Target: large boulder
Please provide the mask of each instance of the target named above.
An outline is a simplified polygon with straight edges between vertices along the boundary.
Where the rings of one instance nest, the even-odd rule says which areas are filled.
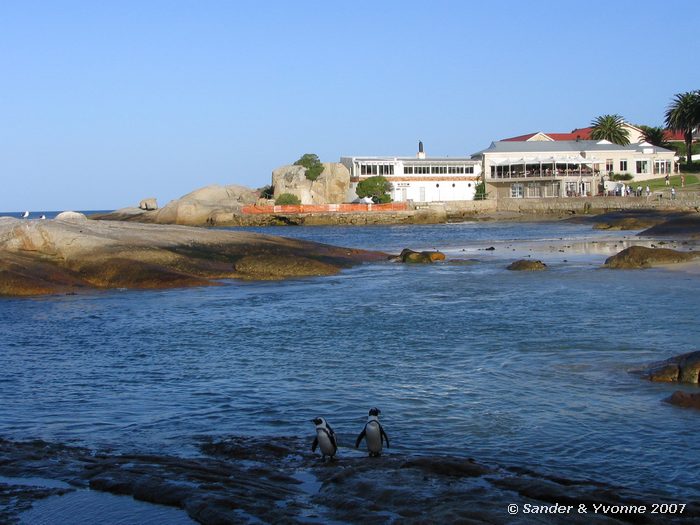
[[[422,264],[445,260],[445,256],[442,252],[436,251],[423,251],[419,252],[406,248],[398,256],[390,257],[391,260],[407,263],[422,263]]]
[[[159,209],[158,208],[157,202],[156,198],[151,197],[151,198],[142,199],[139,204],[139,208],[142,210],[150,211]]]
[[[71,211],[65,211],[56,215],[55,220],[72,221],[83,221],[88,219],[83,213]]]
[[[700,409],[700,393],[691,393],[680,391],[676,391],[669,397],[663,400],[665,402],[679,407],[686,408],[691,408]]]
[[[643,376],[652,381],[659,382],[676,382],[698,384],[700,377],[700,351],[694,351],[688,353],[682,354],[663,361],[653,363],[644,368],[640,371]]]
[[[519,260],[512,263],[507,267],[508,270],[517,271],[539,271],[544,270],[548,267],[542,261],[536,260],[522,259],[524,260]]]
[[[350,184],[350,174],[347,168],[341,163],[323,163],[324,170],[315,181],[308,180],[305,175],[306,170],[303,166],[289,165],[276,168],[272,173],[272,184],[274,188],[274,195],[275,199],[285,192],[297,196],[303,204],[337,204],[345,202]]]
[[[155,217],[155,222],[162,224],[197,225],[211,224],[213,215],[225,213],[231,213],[238,214],[244,205],[255,203],[259,197],[257,191],[242,186],[234,185],[221,186],[217,185],[211,185],[194,191],[176,200],[170,202],[158,211]]]
[[[617,254],[606,259],[604,266],[608,268],[617,269],[629,269],[648,268],[657,265],[687,262],[695,259],[700,256],[700,252],[682,252],[665,248],[651,248],[640,246],[632,246],[623,250]]]

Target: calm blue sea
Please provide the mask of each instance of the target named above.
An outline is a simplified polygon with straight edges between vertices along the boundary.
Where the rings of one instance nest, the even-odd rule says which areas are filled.
[[[325,415],[337,430],[343,446],[351,446],[371,406],[379,406],[395,454],[448,454],[529,467],[563,476],[595,479],[683,499],[700,497],[698,438],[700,415],[660,402],[678,386],[648,383],[628,373],[631,367],[696,349],[700,335],[700,276],[668,270],[614,271],[598,269],[607,255],[620,249],[602,244],[608,234],[583,225],[478,223],[430,226],[269,228],[260,231],[342,245],[396,252],[404,247],[445,250],[453,263],[425,266],[373,263],[350,269],[335,277],[256,283],[231,281],[219,287],[158,291],[112,291],[86,295],[0,300],[0,435],[10,438],[38,438],[131,450],[191,454],[201,435],[298,435],[313,438],[312,416]],[[509,261],[529,254],[550,264],[547,272],[521,273],[504,270]]]
[[[56,211],[28,210],[29,214],[28,219],[39,219],[43,216],[47,219],[53,219],[60,213],[65,210]],[[25,211],[16,211],[14,212],[0,212],[0,217],[5,217],[22,218]],[[88,215],[100,213],[107,213],[114,210],[70,210],[75,211]]]

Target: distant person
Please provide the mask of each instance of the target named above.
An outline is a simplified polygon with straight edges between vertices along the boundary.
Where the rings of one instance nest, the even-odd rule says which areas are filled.
[[[681,187],[685,187],[685,176],[683,175],[681,175]]]
[[[637,191],[636,195],[639,197],[643,196],[642,195],[642,186],[640,185],[637,186]]]
[[[676,191],[674,186],[672,189],[671,187],[671,199],[675,199],[676,197]]]
[[[650,193],[650,188],[647,184],[645,191],[646,189],[646,196],[649,197],[651,192]]]
[[[665,185],[668,186],[670,185],[670,179],[668,174],[666,174],[665,179]]]

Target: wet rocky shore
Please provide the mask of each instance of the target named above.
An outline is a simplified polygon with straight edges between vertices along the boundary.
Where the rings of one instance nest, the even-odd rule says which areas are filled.
[[[256,438],[233,436],[219,441],[204,439],[199,443],[200,455],[192,457],[133,453],[119,454],[42,441],[14,441],[0,438],[0,519],[5,523],[20,523],[24,512],[40,501],[86,490],[129,496],[136,500],[180,509],[196,522],[208,525],[261,522],[276,523],[426,523],[505,523],[514,520],[508,511],[508,504],[518,505],[523,523],[697,523],[700,519],[700,504],[690,503],[681,514],[619,513],[620,505],[638,506],[664,502],[665,498],[652,494],[643,494],[592,480],[549,476],[532,469],[502,465],[486,465],[467,458],[439,456],[409,456],[394,452],[375,459],[348,447],[341,447],[338,460],[324,463],[310,451],[309,441],[294,437]],[[59,488],[13,484],[13,480],[23,478],[59,481],[68,484]],[[572,506],[576,511],[554,515],[546,513],[553,505]],[[521,514],[526,509],[540,509],[540,513]],[[577,512],[581,504],[589,511],[585,514]],[[594,512],[593,504],[606,506]]]
[[[219,279],[265,280],[328,275],[336,274],[342,269],[367,261],[385,259],[386,254],[252,233],[215,230],[177,226],[88,220],[82,215],[69,213],[52,220],[23,220],[0,217],[0,296],[25,296],[60,293],[73,293],[86,290],[118,288],[139,289],[216,285]]]

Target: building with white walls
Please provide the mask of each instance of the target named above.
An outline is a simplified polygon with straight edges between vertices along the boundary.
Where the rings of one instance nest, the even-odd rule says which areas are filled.
[[[582,140],[556,141],[550,140],[516,141],[494,141],[490,147],[472,155],[473,159],[482,161],[487,192],[491,198],[525,198],[591,196],[598,194],[604,180],[610,180],[615,173],[632,175],[634,183],[672,173],[675,152],[646,143],[635,143],[623,146],[604,141]]]
[[[355,190],[359,182],[373,176],[382,175],[392,184],[391,197],[394,202],[412,201],[417,202],[433,202],[473,200],[481,173],[481,161],[470,158],[434,157],[426,157],[421,141],[416,157],[341,157],[340,162],[346,166],[350,172],[350,185],[348,197],[349,202],[358,198]]]

